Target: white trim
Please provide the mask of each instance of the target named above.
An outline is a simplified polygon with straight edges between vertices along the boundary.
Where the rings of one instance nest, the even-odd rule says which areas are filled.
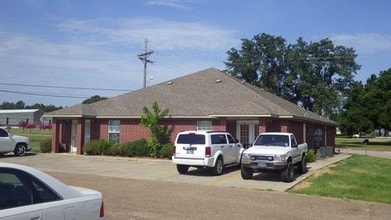
[[[85,127],[84,132],[84,144],[88,143],[91,139],[90,140],[91,136],[91,120],[85,120],[84,122],[85,124],[84,129]]]
[[[77,151],[77,120],[72,120],[71,123],[71,139],[70,152],[72,153],[76,153]]]
[[[209,115],[209,117],[225,117],[240,118],[248,118],[252,117],[256,118],[263,117],[277,117],[274,115]]]
[[[306,124],[304,121],[303,126],[303,142],[306,142]]]
[[[323,146],[328,146],[327,139],[327,130],[325,127],[324,138],[324,143],[325,145]]]

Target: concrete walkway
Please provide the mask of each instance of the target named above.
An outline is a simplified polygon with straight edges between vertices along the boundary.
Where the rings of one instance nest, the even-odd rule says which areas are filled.
[[[377,151],[359,150],[348,149],[340,148],[335,150],[339,150],[341,153],[346,154],[353,154],[366,155],[376,157],[386,158],[391,159],[391,151]]]
[[[352,156],[347,154],[338,154],[329,158],[318,160],[312,163],[308,163],[309,172],[303,175],[295,174],[295,181],[289,183],[285,183],[280,180],[280,175],[276,174],[266,173],[254,174],[253,180],[242,180],[240,173],[240,168],[237,166],[226,168],[221,176],[213,176],[205,169],[199,169],[191,168],[187,175],[179,175],[174,164],[169,160],[118,157],[98,156],[91,156],[68,154],[40,154],[21,157],[15,157],[11,154],[4,157],[0,158],[0,162],[8,162],[26,165],[39,169],[46,172],[60,172],[80,174],[86,174],[125,178],[130,178],[146,180],[159,181],[216,186],[240,188],[249,188],[265,190],[282,191],[286,191],[312,174],[317,170]]]

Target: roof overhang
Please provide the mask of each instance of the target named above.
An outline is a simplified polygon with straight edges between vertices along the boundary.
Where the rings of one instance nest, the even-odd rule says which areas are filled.
[[[44,115],[41,117],[46,118],[96,118],[96,116],[90,115],[72,114],[74,115],[69,114],[71,115],[53,115],[47,114],[49,115]]]

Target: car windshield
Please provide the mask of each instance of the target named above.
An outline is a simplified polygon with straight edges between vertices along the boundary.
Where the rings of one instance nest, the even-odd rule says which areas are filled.
[[[269,146],[275,146],[288,147],[289,145],[289,137],[286,135],[260,135],[256,140],[254,144],[254,145]]]
[[[205,144],[205,135],[195,134],[192,133],[188,134],[183,134],[179,135],[177,142],[179,144]]]

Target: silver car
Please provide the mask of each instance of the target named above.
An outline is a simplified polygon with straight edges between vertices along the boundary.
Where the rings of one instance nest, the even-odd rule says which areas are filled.
[[[102,194],[94,190],[73,186],[69,186],[50,176],[36,169],[30,167],[14,164],[0,162],[0,219],[4,220],[25,219],[37,220],[46,219],[66,220],[70,219],[74,220],[76,219],[81,220],[104,219],[104,210]]]

